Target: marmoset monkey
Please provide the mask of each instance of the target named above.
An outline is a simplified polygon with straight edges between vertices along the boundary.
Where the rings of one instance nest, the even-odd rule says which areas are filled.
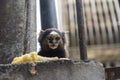
[[[46,57],[53,57],[64,58],[68,58],[68,50],[66,49],[66,45],[65,36],[64,32],[60,32],[60,31],[54,28],[48,28],[50,29],[46,29],[44,32],[43,29],[40,33],[38,40],[40,44],[41,48],[39,52],[38,51],[38,55],[40,55]]]

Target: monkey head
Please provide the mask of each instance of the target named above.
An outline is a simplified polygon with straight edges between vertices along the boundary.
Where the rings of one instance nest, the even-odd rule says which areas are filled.
[[[44,30],[46,31],[41,31],[39,36],[39,40],[41,47],[41,49],[49,49],[54,50],[58,48],[59,47],[63,48],[62,47],[64,48],[65,40],[64,32],[60,32],[59,30],[52,28],[49,29]]]
[[[57,32],[54,31],[50,32],[50,33],[47,37],[47,41],[49,48],[54,49],[56,49],[60,43],[61,42],[61,38],[59,34]]]

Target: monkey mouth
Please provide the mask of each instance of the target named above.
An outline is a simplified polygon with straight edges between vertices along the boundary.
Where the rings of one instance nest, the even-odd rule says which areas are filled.
[[[53,44],[52,43],[51,47],[55,47],[57,45]]]
[[[52,44],[48,46],[52,49],[56,49],[58,46],[59,45]]]

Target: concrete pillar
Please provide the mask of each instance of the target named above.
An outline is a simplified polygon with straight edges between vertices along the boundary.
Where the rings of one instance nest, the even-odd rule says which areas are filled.
[[[4,64],[9,63],[10,63],[15,56],[17,56],[21,55],[26,52],[33,51],[36,49],[35,42],[36,44],[36,33],[35,29],[36,31],[35,14],[35,10],[34,6],[35,4],[35,0],[1,0],[0,5],[0,63]]]

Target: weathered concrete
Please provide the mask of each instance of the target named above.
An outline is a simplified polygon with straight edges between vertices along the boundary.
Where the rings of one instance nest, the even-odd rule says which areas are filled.
[[[12,59],[13,58],[17,55],[17,56],[22,55],[20,54],[24,52],[24,37],[25,29],[25,25],[24,23],[26,22],[25,18],[26,18],[25,14],[26,16],[25,9],[25,0],[1,0],[0,7],[0,63],[4,64],[5,63],[9,63]]]
[[[30,72],[32,68],[32,64],[30,63],[18,65],[5,64],[7,65],[0,64],[0,80],[105,80],[104,69],[100,63],[92,62],[94,61],[86,62],[87,63],[80,61],[82,62],[76,62],[69,60],[58,60],[58,61],[42,62],[34,63],[36,64],[35,69],[37,70],[37,74],[33,75]]]
[[[10,63],[15,56],[19,56],[23,54],[24,53],[34,51],[36,51],[36,41],[37,43],[36,36],[36,15],[35,11],[36,9],[35,5],[36,7],[35,1],[37,0],[1,0],[0,5],[0,64],[5,64]]]

